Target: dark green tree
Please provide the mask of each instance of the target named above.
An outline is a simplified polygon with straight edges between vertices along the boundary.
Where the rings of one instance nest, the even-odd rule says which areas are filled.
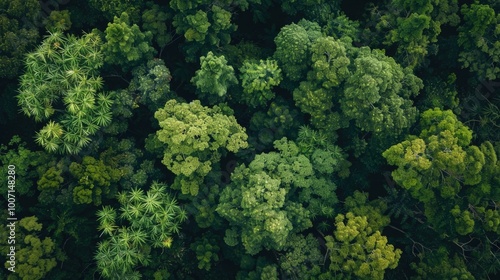
[[[39,35],[37,28],[33,22],[36,22],[41,9],[39,1],[35,0],[22,1],[18,0],[14,1],[0,0],[0,78],[14,78],[21,72],[25,53],[34,47]]]
[[[464,67],[477,74],[480,79],[497,80],[500,76],[500,59],[498,55],[500,51],[500,32],[499,28],[500,20],[500,13],[491,6],[484,4],[479,4],[477,0],[476,3],[470,5],[464,4],[460,10],[464,18],[464,24],[459,27],[458,44],[462,49],[459,60]]]

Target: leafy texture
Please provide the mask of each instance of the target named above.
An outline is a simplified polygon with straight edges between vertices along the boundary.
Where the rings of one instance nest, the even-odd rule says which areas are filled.
[[[118,199],[120,206],[119,211],[113,207],[105,206],[97,212],[99,224],[98,229],[108,237],[100,242],[95,257],[97,267],[101,274],[108,279],[135,279],[140,277],[140,273],[136,269],[137,265],[146,266],[151,262],[148,251],[152,248],[171,248],[174,235],[180,233],[180,224],[187,219],[186,213],[178,205],[176,199],[166,191],[167,185],[159,183],[154,183],[146,193],[142,189],[134,188],[127,192],[118,193]]]
[[[36,142],[50,152],[54,152],[74,154],[90,143],[91,137],[102,127],[108,125],[111,121],[111,113],[112,97],[100,92],[102,85],[102,80],[97,74],[103,62],[103,57],[100,51],[101,42],[98,36],[93,34],[86,34],[79,38],[72,36],[66,36],[59,32],[55,32],[47,36],[37,50],[27,55],[25,63],[27,71],[21,76],[18,103],[23,113],[37,121],[46,121],[45,126],[36,134]]]
[[[159,122],[161,128],[157,133],[157,138],[166,145],[162,163],[177,176],[174,188],[180,188],[183,194],[197,195],[201,183],[211,169],[213,164],[217,163],[226,151],[235,152],[247,146],[245,129],[239,125],[233,116],[224,115],[219,107],[215,106],[211,108],[202,106],[198,100],[190,103],[179,103],[175,100],[169,100],[164,106],[155,113],[155,117]]]
[[[326,245],[330,252],[330,272],[322,277],[332,277],[335,275],[342,275],[342,279],[384,279],[384,272],[388,269],[394,269],[397,265],[402,253],[400,249],[395,249],[393,245],[389,244],[386,237],[381,235],[380,231],[372,229],[368,224],[366,216],[357,216],[350,212],[345,215],[339,214],[335,219],[336,228],[332,236],[326,236]]]

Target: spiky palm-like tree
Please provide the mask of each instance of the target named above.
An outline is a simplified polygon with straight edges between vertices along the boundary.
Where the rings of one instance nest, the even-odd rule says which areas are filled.
[[[79,38],[69,35],[64,35],[60,32],[54,32],[49,34],[37,49],[25,57],[25,72],[20,79],[20,91],[17,97],[20,108],[23,113],[39,122],[48,121],[46,125],[36,134],[36,142],[50,152],[75,154],[91,142],[91,137],[102,127],[108,125],[111,121],[111,107],[113,100],[110,95],[100,92],[103,84],[102,78],[98,77],[98,70],[103,64],[103,57],[100,51],[101,42],[98,36],[94,34],[86,34]]]
[[[177,204],[177,200],[167,192],[166,184],[154,183],[146,193],[142,189],[134,188],[126,192],[121,192],[117,196],[120,205],[119,212],[110,206],[106,206],[97,213],[99,224],[98,230],[102,231],[102,235],[109,236],[100,243],[95,257],[99,271],[106,278],[126,279],[132,275],[135,266],[139,265],[146,266],[149,262],[146,252],[152,248],[169,248],[174,240],[172,236],[180,233],[181,225],[187,218],[186,212]]]

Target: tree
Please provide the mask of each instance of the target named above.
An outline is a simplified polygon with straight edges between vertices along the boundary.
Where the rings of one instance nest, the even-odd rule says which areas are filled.
[[[166,103],[167,100],[175,98],[177,96],[170,90],[170,82],[172,78],[170,70],[165,66],[165,62],[160,59],[153,59],[148,61],[146,65],[141,65],[132,70],[133,78],[129,85],[128,90],[135,95],[137,95],[136,99],[138,103],[146,105],[153,113]]]
[[[50,152],[75,154],[91,142],[91,138],[98,130],[111,122],[111,113],[112,97],[107,94],[99,92],[102,87],[102,80],[98,75],[98,69],[102,66],[103,58],[100,49],[101,42],[98,36],[94,34],[85,34],[80,39],[70,35],[66,36],[59,32],[54,32],[47,36],[37,50],[27,55],[25,63],[26,71],[20,78],[20,92],[17,97],[19,106],[24,114],[38,121],[47,121],[45,126],[36,134],[36,142]]]
[[[213,164],[217,163],[226,151],[236,152],[242,148],[246,148],[248,144],[245,129],[238,124],[234,116],[227,116],[222,113],[220,107],[216,106],[211,108],[202,106],[198,100],[188,103],[180,103],[173,99],[168,101],[163,108],[159,109],[155,114],[161,128],[156,134],[159,141],[166,144],[162,163],[177,176],[173,187],[181,190],[183,194],[197,195],[203,179],[209,172]]]
[[[135,187],[129,191],[119,193],[117,197],[120,204],[119,213],[112,206],[105,206],[97,212],[99,224],[98,230],[106,235],[106,239],[99,243],[95,257],[98,269],[103,277],[113,279],[139,279],[141,275],[138,271],[134,271],[137,265],[146,266],[150,264],[149,251],[153,248],[171,248],[174,234],[179,234],[181,223],[187,219],[187,215],[178,204],[176,199],[166,191],[168,187],[164,184],[154,182],[147,192]]]
[[[149,9],[145,10],[142,15],[142,29],[147,32],[151,32],[155,41],[159,47],[163,49],[166,45],[172,41],[173,33],[166,24],[167,21],[171,20],[172,14],[168,12],[163,7],[156,4],[149,5],[151,4],[147,3]]]
[[[283,27],[275,38],[276,49],[274,56],[283,72],[287,81],[295,82],[299,81],[304,77],[309,66],[310,65],[308,60],[310,53],[310,46],[314,40],[321,36],[319,24],[303,20],[296,24],[294,23]]]
[[[475,219],[482,220],[475,214],[484,213],[490,206],[489,200],[497,201],[498,197],[490,192],[489,186],[491,178],[497,176],[489,173],[497,168],[496,155],[490,143],[484,143],[479,147],[471,145],[472,131],[460,122],[454,114],[448,110],[433,109],[423,113],[420,121],[422,128],[420,135],[411,137],[407,140],[393,146],[383,153],[388,162],[399,167],[392,174],[395,181],[410,192],[412,196],[424,204],[425,208],[425,213],[429,221],[437,231],[453,235],[465,235],[474,231]],[[469,193],[464,197],[460,194],[464,193]],[[482,210],[476,211],[477,206]],[[454,220],[449,220],[450,215]]]
[[[2,0],[0,3],[0,78],[15,78],[21,71],[22,63],[25,55],[35,44],[39,36],[37,27],[31,22],[36,19],[40,11],[40,2],[35,0],[23,1],[14,1]]]
[[[500,77],[500,71],[498,54],[500,51],[500,32],[498,25],[500,22],[500,14],[489,5],[474,3],[469,6],[465,3],[461,9],[464,19],[464,24],[459,27],[458,44],[462,49],[459,60],[462,64],[464,68],[468,68],[473,72],[481,79],[495,80]]]
[[[151,46],[152,34],[150,31],[142,32],[136,24],[131,25],[131,22],[127,13],[123,12],[119,17],[115,16],[113,23],[109,23],[105,31],[106,37],[106,42],[102,45],[102,49],[106,63],[118,65],[127,70],[135,66],[144,61],[152,59],[155,49]]]
[[[218,262],[219,260],[218,252],[220,248],[217,244],[215,236],[208,237],[204,235],[202,238],[197,238],[197,241],[191,244],[190,248],[196,253],[197,260],[199,261],[198,266],[199,269],[203,269],[207,271],[211,270],[212,262]]]
[[[23,217],[17,224],[19,229],[16,228],[16,234],[15,269],[15,273],[11,273],[6,279],[13,280],[19,279],[26,280],[35,280],[44,279],[48,272],[55,268],[57,264],[56,257],[57,247],[53,240],[49,237],[41,238],[39,236],[43,226],[38,220],[36,216]],[[2,231],[2,242],[1,246],[2,250],[2,255],[6,255],[9,251],[8,250],[12,244],[7,244],[7,231]],[[6,261],[6,267],[11,267]]]
[[[8,175],[9,165],[15,166],[15,191],[20,195],[26,195],[31,196],[35,194],[35,189],[33,186],[33,181],[43,174],[48,167],[45,165],[53,160],[52,156],[43,151],[33,151],[28,148],[26,143],[18,136],[14,136],[9,142],[8,145],[0,145],[0,154],[1,172]],[[7,187],[9,176],[2,176],[0,179],[0,183]],[[3,195],[7,202],[7,191]]]
[[[90,0],[89,2],[90,6],[102,12],[106,18],[110,20],[117,15],[121,15],[123,13],[127,13],[131,18],[133,22],[139,21],[141,8],[144,6],[145,2],[141,1],[121,0],[102,1],[98,0]]]
[[[299,234],[290,236],[284,248],[284,250],[278,253],[279,257],[279,266],[283,275],[289,279],[317,279],[321,271],[321,267],[323,263],[323,256],[320,251],[320,246],[317,238],[310,234],[306,236]]]
[[[281,70],[278,66],[276,61],[268,59],[266,60],[260,60],[259,63],[245,61],[240,69],[240,78],[243,89],[242,101],[248,104],[252,107],[264,106],[276,96],[272,91],[272,87],[279,85],[281,81]]]
[[[215,56],[212,52],[208,52],[208,55],[200,57],[200,69],[196,71],[195,76],[191,79],[191,83],[198,89],[198,95],[202,98],[208,100],[210,104],[218,103],[216,101],[224,100],[226,96],[229,87],[238,83],[232,66],[228,65],[224,56]]]
[[[49,17],[44,20],[44,24],[47,30],[54,32],[60,31],[61,32],[68,30],[71,28],[70,12],[67,10],[63,10],[65,11],[52,11],[49,16]]]
[[[111,197],[115,194],[110,190],[114,189],[116,192],[116,186],[112,185],[119,180],[121,176],[120,171],[105,165],[102,160],[97,160],[94,158],[89,156],[85,156],[81,163],[73,162],[69,165],[69,170],[73,177],[78,180],[77,186],[73,190],[73,199],[76,204],[89,204],[93,202],[95,206],[102,204],[102,197]]]
[[[170,7],[174,10],[173,25],[176,29],[177,34],[183,35],[186,40],[186,44],[184,48],[187,61],[194,62],[200,55],[230,43],[231,35],[238,27],[232,22],[232,6],[239,6],[242,10],[249,6],[247,0],[239,1],[224,1],[215,3],[211,1],[205,0],[193,1],[175,0],[170,2]]]
[[[293,142],[284,138],[273,143],[278,151],[256,155],[254,160],[247,167],[243,164],[237,167],[231,177],[232,183],[222,191],[217,212],[230,222],[231,230],[226,232],[226,243],[233,246],[241,242],[248,254],[255,255],[263,249],[272,250],[282,250],[291,234],[300,232],[312,226],[312,218],[332,215],[333,208],[336,198],[334,191],[336,187],[328,178],[336,168],[336,164],[333,160],[324,165],[332,164],[330,170],[322,170],[322,166],[317,170],[308,157],[300,152],[299,146]],[[240,236],[241,241],[236,240],[236,236]],[[326,173],[323,177],[321,171]]]
[[[437,46],[435,44],[441,31],[441,25],[457,26],[460,20],[457,14],[458,10],[458,4],[456,0],[425,1],[391,0],[385,8],[381,12],[375,7],[372,11],[372,21],[375,26],[377,36],[370,36],[370,38],[377,37],[385,37],[383,44],[389,46],[397,46],[396,60],[405,67],[416,68],[422,66],[427,55],[437,53]]]
[[[386,269],[392,269],[396,268],[402,252],[400,249],[395,249],[393,245],[388,244],[387,237],[381,235],[380,231],[373,229],[369,227],[366,216],[357,216],[350,212],[344,214],[339,214],[335,219],[336,228],[333,235],[325,237],[327,247],[329,251],[330,263],[329,272],[321,276],[332,279],[384,279],[384,273]]]

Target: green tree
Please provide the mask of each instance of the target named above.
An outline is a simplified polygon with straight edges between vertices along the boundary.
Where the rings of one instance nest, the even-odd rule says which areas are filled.
[[[385,37],[384,45],[397,47],[396,60],[405,67],[415,68],[423,65],[424,60],[428,54],[436,54],[438,49],[436,43],[441,30],[441,25],[457,26],[460,20],[457,14],[458,10],[458,1],[454,0],[438,0],[434,1],[430,0],[421,1],[399,0],[391,0],[386,7],[373,7],[371,19],[375,24],[376,33],[369,37]]]
[[[260,60],[259,63],[245,61],[240,69],[240,78],[243,89],[242,101],[248,104],[252,107],[264,106],[276,96],[272,91],[272,87],[279,85],[281,81],[281,70],[278,66],[275,60],[268,59],[266,60]]]
[[[85,156],[81,163],[73,162],[69,165],[69,170],[73,177],[78,180],[77,186],[73,190],[73,199],[76,204],[89,204],[93,202],[95,206],[102,204],[102,197],[113,197],[114,192],[110,190],[116,190],[114,183],[118,181],[121,176],[120,171],[105,165],[102,160],[97,160],[94,158],[89,156]]]
[[[319,25],[305,20],[301,20],[297,24],[293,23],[283,27],[275,38],[276,49],[274,56],[283,72],[287,81],[295,82],[299,81],[305,77],[306,72],[310,65],[309,62],[310,48],[313,41],[321,36]]]
[[[148,31],[142,32],[136,24],[131,25],[131,22],[127,13],[123,12],[119,17],[115,16],[113,23],[109,23],[105,31],[106,42],[102,45],[102,49],[106,63],[115,64],[120,66],[124,69],[129,69],[137,65],[142,62],[152,59],[155,50],[151,45],[152,37],[152,33]]]
[[[8,145],[0,145],[0,162],[1,166],[0,171],[4,174],[8,174],[8,169],[9,165],[15,166],[15,191],[20,195],[26,195],[31,196],[35,194],[35,189],[33,186],[33,182],[39,178],[47,169],[46,163],[47,163],[53,160],[52,156],[43,151],[33,151],[28,148],[26,143],[18,136],[14,136],[9,142]],[[7,187],[8,184],[9,176],[0,176],[0,183]],[[3,195],[7,200],[7,191]]]
[[[62,11],[52,11],[49,16],[49,17],[44,20],[44,24],[47,30],[54,32],[60,31],[60,32],[69,30],[71,27],[70,13],[67,9]]]
[[[43,226],[38,220],[36,216],[23,217],[17,224],[16,233],[15,273],[10,273],[6,279],[11,280],[15,280],[19,279],[26,280],[35,280],[44,279],[48,272],[55,268],[57,264],[56,257],[57,247],[53,240],[49,237],[43,238],[39,236]],[[1,249],[3,255],[7,254],[9,249],[12,244],[7,244],[7,231],[2,230],[0,234],[2,238]],[[7,261],[5,267],[10,267]]]
[[[497,10],[488,5],[476,3],[470,5],[464,4],[460,10],[464,18],[464,24],[459,27],[458,44],[462,49],[459,60],[464,67],[477,74],[480,79],[497,80],[500,76],[500,59],[498,55],[500,52],[500,28],[498,27],[500,23],[500,15]]]
[[[490,187],[498,180],[498,165],[496,153],[491,143],[485,142],[479,146],[471,145],[472,131],[458,120],[454,114],[448,110],[433,109],[424,112],[420,119],[421,131],[419,136],[409,136],[407,140],[393,146],[387,150],[383,154],[389,163],[398,167],[392,174],[395,181],[416,199],[424,204],[425,214],[433,229],[445,236],[467,235],[476,231],[481,235],[485,234],[484,230],[498,232],[495,220],[498,213],[493,204],[500,199],[499,194]]]
[[[66,36],[59,32],[54,32],[47,36],[37,50],[27,55],[25,63],[27,71],[21,76],[18,103],[23,113],[37,121],[47,121],[45,126],[36,134],[36,142],[48,151],[53,152],[75,154],[91,142],[91,137],[102,127],[108,125],[111,121],[111,113],[112,97],[100,91],[103,81],[98,75],[98,71],[104,61],[100,49],[101,43],[99,37],[93,34],[86,34],[79,38],[70,35]]]
[[[15,1],[2,0],[0,3],[0,78],[14,78],[21,72],[25,53],[34,47],[39,35],[37,27],[31,22],[36,19],[41,10],[39,1],[34,0],[22,1],[19,0]]]
[[[279,266],[283,275],[289,279],[317,279],[321,271],[321,267],[323,264],[323,256],[320,250],[320,246],[317,238],[310,234],[306,236],[300,234],[289,236],[283,251],[279,252]]]
[[[120,15],[123,13],[127,13],[131,18],[133,22],[137,22],[140,17],[140,12],[142,7],[145,3],[145,1],[121,0],[101,1],[103,0],[90,0],[89,2],[90,6],[102,12],[105,16],[109,20],[116,16]]]
[[[156,132],[158,140],[165,144],[164,156],[162,162],[166,167],[176,175],[176,182],[173,187],[181,190],[183,194],[197,195],[203,179],[209,172],[213,164],[217,163],[226,151],[234,152],[247,147],[247,136],[244,128],[239,125],[234,117],[225,115],[221,112],[221,108],[217,106],[211,108],[202,106],[198,100],[188,103],[180,103],[175,100],[169,100],[164,106],[155,113],[155,117],[159,122],[161,129]]]
[[[256,155],[254,160],[247,167],[243,164],[237,167],[231,177],[232,183],[222,191],[217,212],[230,222],[231,230],[226,232],[226,242],[230,245],[236,245],[239,241],[234,237],[239,235],[247,253],[254,255],[264,249],[282,250],[291,234],[300,232],[312,226],[312,217],[331,216],[336,198],[334,191],[336,187],[329,179],[336,167],[333,161],[329,163],[334,166],[327,171],[325,177],[321,176],[321,171],[315,169],[309,158],[300,152],[300,148],[293,142],[284,138],[273,143],[278,151]]]
[[[146,65],[141,65],[132,70],[133,78],[127,90],[138,96],[134,99],[139,103],[147,106],[153,112],[157,110],[166,103],[167,100],[172,99],[176,97],[170,88],[170,82],[172,78],[170,70],[165,66],[165,62],[160,59],[153,59],[148,61]]]
[[[232,11],[236,6],[244,10],[248,5],[248,1],[234,1],[230,0],[226,1],[215,2],[207,0],[175,0],[170,2],[170,6],[174,12],[173,21],[173,25],[176,29],[177,34],[182,35],[187,41],[184,49],[186,53],[186,61],[194,62],[200,55],[230,43],[232,33],[238,28],[232,21]]]
[[[135,187],[129,191],[119,193],[117,197],[120,204],[119,212],[111,206],[105,206],[97,212],[99,224],[98,230],[107,237],[99,243],[95,257],[98,269],[103,277],[111,279],[139,279],[142,275],[135,270],[138,265],[147,266],[151,263],[150,251],[156,248],[171,248],[174,234],[179,234],[181,223],[187,219],[187,215],[178,204],[176,199],[167,192],[167,185],[159,183],[153,183],[147,192]]]
[[[458,279],[471,280],[475,278],[468,270],[463,260],[456,255],[452,257],[444,246],[440,246],[436,251],[423,254],[423,253],[419,255],[420,262],[411,264],[411,268],[418,274],[414,279]]]
[[[142,29],[147,32],[151,32],[155,41],[159,47],[163,49],[166,45],[172,41],[174,31],[169,30],[169,26],[167,26],[166,22],[171,20],[172,16],[170,12],[163,7],[155,4],[151,4],[149,8],[143,12],[142,17]],[[149,1],[148,6],[150,2]]]
[[[213,262],[219,261],[218,250],[219,252],[220,248],[217,244],[215,237],[216,236],[208,237],[204,235],[202,238],[199,238],[190,246],[191,250],[195,251],[198,262],[198,268],[208,271],[210,270]]]
[[[226,96],[229,87],[238,83],[238,81],[234,73],[234,70],[232,66],[228,65],[224,56],[215,56],[212,52],[208,52],[208,55],[200,57],[200,69],[196,71],[195,76],[191,79],[191,83],[197,87],[199,97],[208,100],[210,104],[218,103],[218,101],[224,100]]]
[[[339,214],[335,219],[335,224],[336,228],[333,235],[325,237],[327,247],[329,251],[330,263],[329,272],[321,276],[331,279],[384,279],[385,270],[389,269],[393,269],[397,267],[402,251],[389,244],[386,237],[381,235],[380,231],[371,228],[368,224],[366,216],[357,216],[350,212],[345,215]]]

